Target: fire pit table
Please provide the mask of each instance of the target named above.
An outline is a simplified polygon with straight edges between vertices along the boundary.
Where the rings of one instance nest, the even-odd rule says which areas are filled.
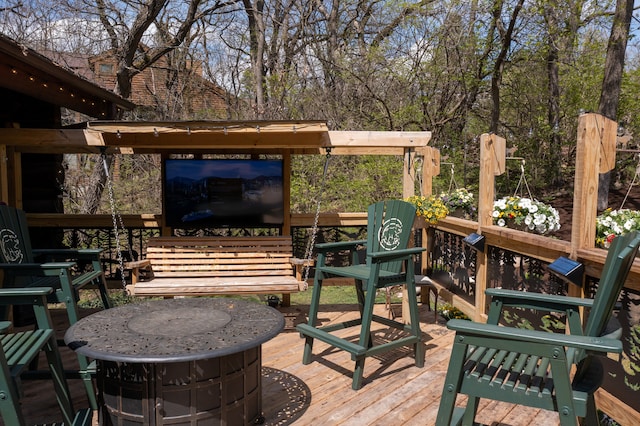
[[[130,304],[97,312],[77,322],[68,329],[64,338],[67,345],[77,352],[97,360],[97,383],[100,406],[99,421],[102,425],[139,424],[150,425],[205,424],[245,425],[262,421],[261,368],[261,344],[276,336],[284,328],[284,317],[276,310],[267,306],[242,300],[226,298],[181,298]]]

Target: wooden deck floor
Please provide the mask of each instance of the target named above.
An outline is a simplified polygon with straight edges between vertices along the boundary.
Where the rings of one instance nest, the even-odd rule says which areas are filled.
[[[352,362],[348,354],[317,341],[314,346],[314,361],[308,365],[301,364],[303,341],[295,330],[295,324],[306,320],[306,305],[279,309],[286,317],[286,329],[275,338],[263,345],[263,408],[267,425],[434,425],[451,347],[453,335],[446,328],[441,317],[434,321],[434,312],[421,307],[421,327],[426,345],[426,359],[424,368],[416,368],[410,349],[401,349],[379,356],[366,359],[364,375],[364,386],[358,392],[351,389]],[[559,424],[557,414],[508,404],[483,401],[477,420],[486,425],[530,426],[533,422],[538,426]],[[53,422],[60,420],[52,389],[44,381],[24,382],[23,408],[29,424]],[[322,324],[357,317],[356,305],[330,305],[320,314]],[[87,406],[82,385],[79,380],[71,380],[70,384],[76,408]],[[376,326],[375,339],[389,339],[391,331],[381,326]],[[64,348],[63,355],[66,364],[74,362],[74,354]],[[345,337],[357,338],[357,330],[343,330]],[[385,306],[376,306],[379,314],[386,315]],[[54,312],[54,317],[59,318],[59,312]]]

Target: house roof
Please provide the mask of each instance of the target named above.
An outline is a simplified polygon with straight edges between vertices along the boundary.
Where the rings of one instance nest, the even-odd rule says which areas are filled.
[[[115,94],[96,85],[82,77],[59,65],[35,51],[5,36],[0,33],[0,86],[29,96],[79,112],[98,119],[112,119],[117,117],[120,111],[133,109],[135,104]]]
[[[131,93],[128,99],[135,103],[137,107],[148,108],[158,111],[171,110],[175,116],[191,117],[206,112],[207,117],[218,119],[227,117],[227,99],[230,95],[224,89],[207,79],[203,77],[202,63],[192,62],[179,72],[169,63],[166,57],[163,57],[133,76],[131,80]],[[113,90],[117,85],[117,76],[118,62],[113,49],[92,55],[73,52],[43,51],[41,53],[56,63],[61,64],[80,76],[107,90]]]

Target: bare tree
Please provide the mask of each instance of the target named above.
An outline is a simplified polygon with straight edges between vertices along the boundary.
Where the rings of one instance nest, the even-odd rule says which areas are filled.
[[[608,118],[616,121],[619,102],[627,42],[629,38],[630,25],[633,12],[634,0],[617,0],[616,7],[610,34],[605,65],[604,77],[598,109],[598,112]],[[599,175],[598,202],[598,210],[602,211],[608,207],[608,196],[611,177],[611,173],[607,172]]]

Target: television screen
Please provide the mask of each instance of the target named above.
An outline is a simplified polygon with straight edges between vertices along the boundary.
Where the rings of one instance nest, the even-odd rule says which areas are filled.
[[[225,159],[207,159],[197,160],[191,159],[173,160],[165,160],[164,175],[164,197],[166,226],[177,228],[210,227],[254,227],[283,225],[284,219],[283,176],[283,160]]]

